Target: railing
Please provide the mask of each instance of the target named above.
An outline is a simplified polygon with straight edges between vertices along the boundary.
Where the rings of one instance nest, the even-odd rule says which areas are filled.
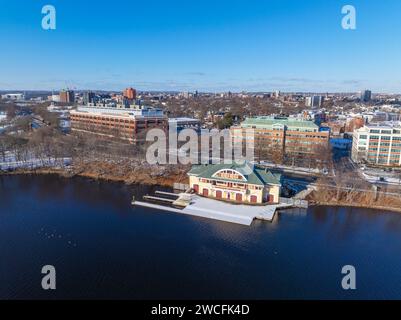
[[[308,208],[308,201],[299,199],[289,198],[280,197],[280,203],[283,203],[287,204],[295,206],[293,207],[304,208]]]
[[[191,187],[187,184],[179,183],[174,183],[173,186],[174,189],[179,190],[183,190],[185,191],[189,189]]]

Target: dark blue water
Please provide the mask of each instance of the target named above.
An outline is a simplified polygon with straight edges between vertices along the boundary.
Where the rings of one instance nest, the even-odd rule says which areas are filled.
[[[31,298],[123,298],[132,299],[209,298],[279,299],[296,298],[344,299],[367,298],[401,298],[401,214],[360,209],[321,207],[311,208],[302,215],[302,211],[287,211],[279,214],[273,223],[257,221],[249,227],[130,206],[133,193],[139,196],[150,191],[148,186],[131,187],[120,184],[94,182],[83,178],[65,179],[53,176],[2,176],[0,180],[0,299]],[[54,265],[57,272],[57,290],[44,292],[41,287],[41,267],[48,264]],[[349,264],[354,265],[357,273],[357,291],[344,291],[341,286],[341,267]]]

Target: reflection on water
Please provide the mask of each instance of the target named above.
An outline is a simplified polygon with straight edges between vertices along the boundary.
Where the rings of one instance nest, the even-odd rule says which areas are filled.
[[[401,298],[401,214],[362,209],[331,207],[312,207],[307,212],[297,209],[284,211],[278,214],[272,223],[257,221],[250,227],[130,206],[132,194],[138,198],[147,193],[152,193],[156,188],[142,185],[138,186],[92,181],[82,178],[65,179],[54,176],[0,176],[0,298],[132,298],[136,299],[163,298],[252,298],[256,299],[315,298]],[[46,264],[55,265],[57,272],[57,291],[51,292],[41,290],[41,267]],[[357,272],[357,291],[341,290],[341,267],[347,264],[355,265]]]

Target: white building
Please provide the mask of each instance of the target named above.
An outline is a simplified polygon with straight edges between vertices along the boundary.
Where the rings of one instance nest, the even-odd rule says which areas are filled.
[[[361,162],[365,161],[370,164],[388,166],[401,166],[401,122],[385,122],[380,124],[368,124],[361,128],[354,131],[353,136],[352,159],[356,162]]]
[[[324,96],[312,96],[310,97],[306,97],[305,104],[308,107],[316,108],[320,108],[323,104],[324,98]]]
[[[48,101],[55,102],[60,102],[60,95],[53,94],[50,96],[48,96]]]
[[[198,132],[200,131],[201,125],[200,120],[192,118],[182,117],[178,118],[169,118],[168,123],[169,123],[169,127],[175,127],[177,128],[177,132],[179,132],[185,129],[192,129]]]
[[[22,93],[9,93],[1,95],[1,98],[5,100],[9,100],[20,101],[25,100],[25,95]]]
[[[7,115],[5,112],[1,112],[0,110],[0,122],[4,121],[5,119],[6,121]]]
[[[95,104],[90,102],[88,105],[84,105],[78,106],[76,112],[82,112],[86,113],[97,114],[124,115],[128,115],[132,117],[164,117],[164,111],[160,108],[151,107],[143,105],[127,105],[108,103],[99,103]]]

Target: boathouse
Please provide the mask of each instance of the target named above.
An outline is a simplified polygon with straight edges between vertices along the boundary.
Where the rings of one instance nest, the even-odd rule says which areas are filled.
[[[243,164],[216,164],[194,165],[188,173],[190,186],[197,194],[207,197],[240,203],[250,203],[254,204],[271,203],[278,203],[281,189],[281,175],[278,173],[274,173],[264,168],[246,162]]]

